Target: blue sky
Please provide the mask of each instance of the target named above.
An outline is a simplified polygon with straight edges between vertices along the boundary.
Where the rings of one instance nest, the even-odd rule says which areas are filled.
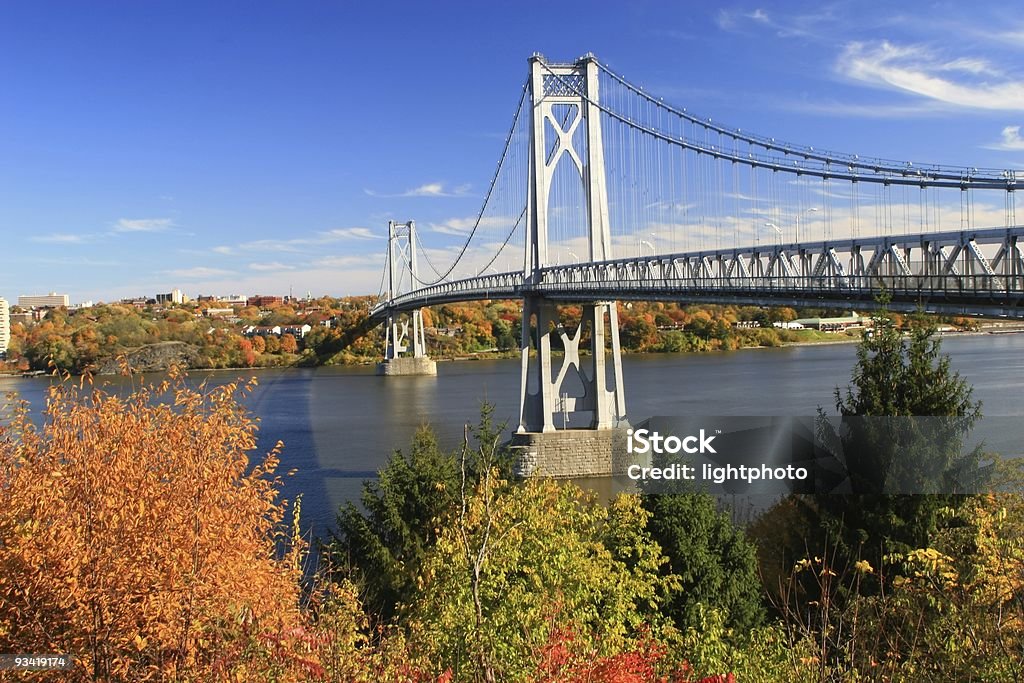
[[[356,294],[377,292],[388,218],[417,220],[424,242],[441,248],[457,238],[432,228],[472,217],[478,210],[526,75],[526,59],[535,51],[564,62],[591,51],[617,72],[674,103],[744,130],[819,147],[903,160],[1024,169],[1024,20],[1012,3],[819,3],[590,3],[541,7],[522,3],[443,3],[181,2],[5,3],[0,14],[0,296],[14,301],[19,294],[65,291],[75,300],[110,300],[180,288],[189,294],[270,293]]]

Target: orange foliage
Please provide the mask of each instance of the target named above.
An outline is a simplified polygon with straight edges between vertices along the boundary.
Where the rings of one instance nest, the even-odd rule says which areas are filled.
[[[238,385],[191,390],[178,380],[121,397],[89,387],[58,383],[50,391],[43,426],[34,428],[23,405],[17,409],[0,431],[0,652],[68,653],[77,659],[73,680],[215,680],[249,670],[241,655],[225,663],[231,652],[262,650],[271,661],[287,640],[293,656],[276,659],[277,680],[307,680],[318,675],[318,665],[299,656],[304,647],[299,598],[301,544],[296,540],[281,558],[284,505],[277,497],[277,448],[251,468],[248,453],[256,447],[256,426],[237,402]]]

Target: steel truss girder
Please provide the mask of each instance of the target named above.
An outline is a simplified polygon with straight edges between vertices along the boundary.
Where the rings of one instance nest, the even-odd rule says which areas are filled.
[[[632,299],[710,295],[723,291],[743,292],[747,300],[769,302],[785,293],[797,293],[820,302],[867,299],[883,291],[930,301],[955,300],[962,303],[968,313],[973,301],[979,311],[1001,305],[1014,310],[1024,291],[1024,258],[1020,246],[1024,226],[1006,228],[847,239],[831,241],[666,254],[540,268],[529,282],[520,272],[492,274],[444,283],[410,292],[378,306],[372,315],[382,320],[390,308],[405,310],[450,301],[539,295],[552,300],[569,301],[584,300],[598,291],[606,298]],[[783,266],[788,252],[814,255],[817,263],[824,256],[828,265],[820,274],[801,275]],[[748,268],[726,267],[724,276],[715,272],[714,263],[720,259],[726,264],[743,260]],[[989,260],[985,249],[996,254]]]

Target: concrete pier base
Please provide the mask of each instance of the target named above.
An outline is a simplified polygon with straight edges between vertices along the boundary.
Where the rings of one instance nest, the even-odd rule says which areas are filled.
[[[389,359],[377,364],[376,371],[376,375],[387,376],[416,375],[428,375],[432,376],[437,374],[436,363],[435,361],[426,357],[401,357],[399,358]]]
[[[550,432],[525,432],[513,434],[509,447],[518,454],[514,468],[516,476],[529,477],[578,478],[624,475],[628,464],[626,445],[626,427],[603,430],[573,429]]]

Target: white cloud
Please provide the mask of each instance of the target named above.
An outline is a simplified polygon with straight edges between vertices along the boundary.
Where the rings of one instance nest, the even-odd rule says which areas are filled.
[[[232,275],[231,271],[221,269],[205,267],[193,267],[185,269],[174,269],[165,271],[167,275],[184,279],[194,279],[218,277]]]
[[[997,81],[979,80],[978,76],[994,75],[995,71],[983,59],[963,58],[942,61],[926,48],[914,45],[904,46],[884,41],[874,44],[857,42],[849,43],[839,57],[836,68],[839,73],[853,80],[872,85],[907,92],[953,106],[995,110],[1013,110],[1024,109],[1024,80],[1001,79]],[[953,80],[953,73],[963,73],[970,77],[966,80]]]
[[[256,271],[264,272],[268,272],[286,270],[294,270],[296,266],[284,264],[279,262],[271,262],[269,263],[250,263],[249,268]]]
[[[771,101],[771,106],[780,110],[811,114],[817,114],[833,117],[851,117],[880,119],[918,117],[939,114],[952,108],[952,106],[932,100],[927,100],[912,104],[886,104],[874,103],[870,104],[852,103],[832,100],[819,102],[788,99]]]
[[[728,31],[734,30],[736,23],[733,13],[721,8],[716,17],[716,24],[721,30]]]
[[[461,197],[468,196],[472,185],[466,184],[462,184],[448,190],[443,182],[432,182],[424,184],[401,193],[394,194],[380,193],[373,190],[365,189],[365,193],[371,196],[378,197],[392,198],[397,197]]]
[[[429,223],[430,230],[437,233],[466,237],[472,231],[478,220],[477,216],[469,216],[471,217],[452,218],[440,223]],[[496,216],[485,216],[479,220],[478,232],[482,230],[487,230],[496,228],[503,229],[508,233],[514,223],[515,218]]]
[[[112,232],[119,233],[152,232],[161,232],[166,230],[174,225],[172,219],[162,218],[132,219],[121,218],[116,223]]]
[[[223,255],[230,255],[234,253],[232,248],[228,246],[218,246],[210,249],[212,252]]]
[[[330,256],[319,259],[313,262],[313,265],[318,267],[339,268],[348,268],[352,266],[361,265],[365,266],[377,262],[382,262],[384,255],[382,252],[379,256],[348,255],[344,256]]]
[[[997,76],[1002,74],[986,60],[978,58],[958,58],[941,65],[940,70],[945,71],[958,71],[974,75],[988,75]]]
[[[218,253],[229,255],[236,251],[251,252],[280,252],[299,253],[311,251],[320,246],[354,239],[363,240],[383,239],[384,237],[367,228],[361,227],[339,228],[316,233],[311,236],[288,239],[267,239],[255,240],[239,244],[235,247],[218,247],[213,249]]]
[[[346,239],[344,238],[367,239],[381,239],[384,237],[375,233],[368,228],[358,227],[335,229],[320,234],[326,239],[335,238]]]
[[[753,12],[747,15],[747,17],[754,21],[761,23],[768,24],[770,23],[770,19],[765,11],[759,8]]]
[[[774,13],[770,15],[763,9],[757,8],[750,12],[743,13],[721,9],[715,19],[717,25],[721,30],[729,32],[742,32],[751,27],[757,30],[771,29],[779,38],[819,39],[818,33],[821,25],[835,20],[831,10],[827,7],[819,11],[806,14],[780,15]]]
[[[80,244],[91,240],[95,236],[91,235],[60,233],[55,234],[34,236],[29,239],[34,242],[64,244]]]
[[[1008,151],[1024,151],[1024,138],[1021,137],[1019,124],[1014,126],[1008,126],[1004,127],[1001,133],[1002,139],[1000,142],[985,146],[985,148]]]

